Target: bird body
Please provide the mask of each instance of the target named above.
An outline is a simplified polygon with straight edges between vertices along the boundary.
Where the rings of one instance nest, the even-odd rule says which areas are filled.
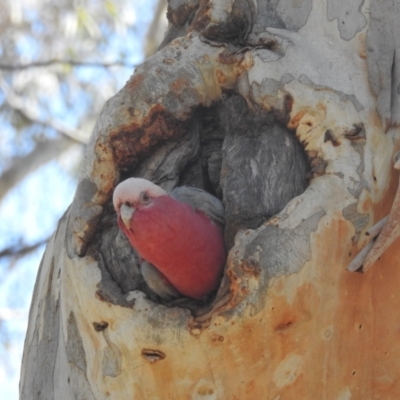
[[[114,195],[114,205],[119,215],[118,222],[119,226],[142,258],[153,265],[179,293],[187,297],[199,300],[217,288],[224,268],[226,256],[222,227],[213,221],[207,213],[169,195],[157,186],[150,182],[139,178],[130,178],[119,185],[116,189]],[[202,190],[193,188],[195,196],[197,191],[217,199]]]

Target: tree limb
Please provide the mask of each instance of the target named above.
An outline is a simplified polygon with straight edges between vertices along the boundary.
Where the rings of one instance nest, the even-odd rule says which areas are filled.
[[[77,142],[67,137],[60,137],[60,138],[42,141],[37,143],[33,151],[23,157],[18,157],[14,158],[10,166],[0,177],[0,201],[4,198],[7,193],[18,183],[30,173],[46,163],[50,161]]]
[[[166,20],[167,0],[158,0],[155,10],[154,16],[150,26],[147,32],[146,39],[144,47],[145,57],[146,59],[150,56],[155,53],[162,40],[162,34],[165,32],[160,32],[162,28],[164,31],[167,25],[162,23],[162,19]]]
[[[27,119],[34,123],[40,124],[51,128],[57,131],[61,134],[68,137],[76,142],[84,144],[88,142],[88,137],[89,135],[84,132],[67,126],[60,121],[55,119],[42,120],[37,117],[37,115],[26,107],[23,102],[12,90],[6,83],[3,79],[0,82],[0,89],[2,89],[5,99],[9,106],[23,115]]]
[[[77,61],[73,60],[53,59],[51,60],[41,61],[37,61],[29,63],[23,64],[15,64],[13,65],[0,63],[0,70],[13,71],[22,70],[32,68],[41,68],[46,67],[57,64],[65,64],[69,65],[73,67],[88,67],[109,68],[115,66],[120,66],[130,68],[134,68],[137,66],[134,64],[126,63],[121,61],[105,62]]]
[[[46,238],[46,239],[38,241],[38,242],[31,245],[23,244],[22,244],[11,246],[0,251],[0,259],[6,257],[15,257],[19,258],[25,256],[25,255],[34,251],[41,246],[46,244],[49,240],[49,238]]]

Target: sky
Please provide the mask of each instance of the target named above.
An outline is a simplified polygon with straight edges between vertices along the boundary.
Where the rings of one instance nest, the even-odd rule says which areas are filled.
[[[77,183],[75,176],[71,174],[70,165],[74,164],[74,158],[81,156],[82,148],[74,147],[67,153],[27,175],[25,179],[12,190],[7,195],[0,203],[0,250],[10,244],[10,238],[21,237],[28,244],[47,238],[54,232],[57,222],[72,201]],[[0,258],[0,399],[15,400],[19,398],[18,390],[20,369],[30,304],[38,267],[46,246],[42,246],[15,262],[5,258]],[[108,37],[106,45],[108,60],[117,60],[119,54],[128,54],[127,61],[135,65],[143,60],[142,48],[141,44],[152,16],[155,0],[134,0],[134,8],[130,18],[135,19],[135,36],[130,32],[117,33]],[[62,116],[64,123],[68,126],[74,126],[78,120],[77,115],[88,100],[83,93],[81,98],[76,99],[75,106],[67,109],[64,102],[54,98],[50,111],[56,117]],[[0,145],[12,156],[15,149],[15,133],[10,125],[1,120],[2,132],[0,136]],[[104,71],[94,68],[75,68],[72,72],[82,80],[101,79]],[[119,87],[123,86],[133,72],[132,68],[117,68],[115,72]],[[25,54],[28,60],[35,56],[31,44],[22,42],[18,50]],[[37,29],[42,29],[40,20],[37,20]],[[28,153],[30,144],[26,142],[26,150]],[[63,96],[62,90],[58,95]]]

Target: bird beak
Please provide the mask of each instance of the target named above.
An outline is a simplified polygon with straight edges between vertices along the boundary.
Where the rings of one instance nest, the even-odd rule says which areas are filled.
[[[135,208],[132,207],[125,204],[122,204],[120,208],[120,216],[123,223],[127,230],[130,230],[131,221],[133,213],[135,212]]]

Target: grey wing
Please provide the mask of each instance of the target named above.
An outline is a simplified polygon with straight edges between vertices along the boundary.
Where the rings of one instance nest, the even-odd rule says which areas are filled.
[[[161,272],[150,263],[145,260],[141,261],[140,269],[143,277],[146,283],[151,290],[156,294],[166,301],[171,301],[183,296],[169,283],[169,282]]]
[[[169,195],[179,201],[184,202],[192,206],[193,208],[203,212],[205,214],[213,221],[221,226],[225,225],[225,212],[224,207],[221,201],[217,198],[211,194],[199,188],[182,186],[174,189]]]

